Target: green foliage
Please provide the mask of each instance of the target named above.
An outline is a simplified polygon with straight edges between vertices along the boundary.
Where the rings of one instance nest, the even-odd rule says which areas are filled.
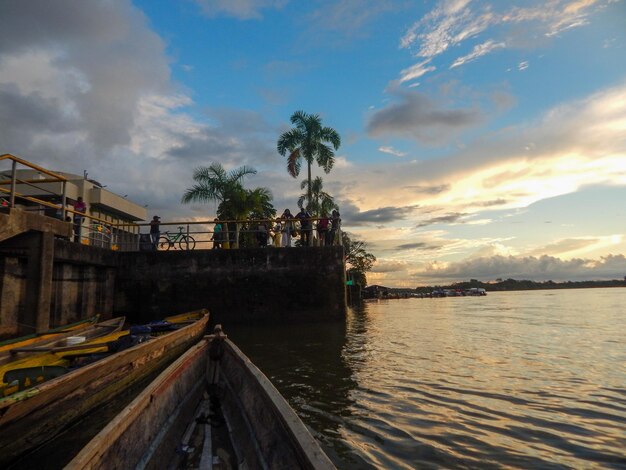
[[[348,278],[354,280],[355,284],[359,284],[363,287],[367,286],[366,272],[371,270],[376,260],[375,256],[366,250],[367,247],[365,242],[351,238],[346,232],[342,232],[342,240],[345,252],[345,259],[348,267],[347,274]]]
[[[341,143],[340,135],[333,129],[329,127],[323,127],[320,116],[316,114],[309,114],[303,111],[296,111],[290,118],[291,122],[295,127],[283,133],[277,141],[277,149],[279,154],[285,156],[288,152],[287,163],[287,172],[296,179],[300,172],[302,160],[306,161],[308,174],[307,208],[312,200],[311,188],[312,190],[311,166],[314,161],[328,174],[334,165],[334,151],[338,150]]]
[[[301,189],[307,188],[307,193],[301,195],[298,201],[298,207],[302,208],[309,194],[311,194],[311,199],[306,208],[313,217],[319,217],[325,215],[329,215],[334,209],[338,209],[338,205],[334,201],[333,197],[324,191],[323,190],[323,183],[321,177],[316,177],[313,181],[310,188],[307,180],[303,180],[301,184]]]
[[[218,202],[217,215],[221,220],[241,220],[251,216],[258,218],[272,218],[277,213],[272,204],[272,194],[268,188],[245,189],[242,184],[246,175],[256,174],[255,168],[244,166],[226,172],[220,163],[213,163],[208,167],[201,167],[194,170],[193,178],[195,184],[186,190],[182,198],[182,203],[201,202]],[[229,233],[234,234],[234,240],[238,242],[239,234],[239,224],[231,223],[227,227]]]
[[[482,282],[475,279],[468,281],[456,283],[446,286],[425,286],[416,288],[417,292],[427,293],[440,288],[449,289],[459,289],[464,290],[475,287],[479,288],[483,288],[487,291],[510,291],[531,290],[554,289],[582,288],[603,287],[626,287],[626,280],[588,281],[577,281],[555,282],[551,280],[540,282],[529,280],[517,280],[511,278],[504,280],[500,279],[493,283]]]
[[[256,174],[256,170],[251,167],[243,166],[226,172],[220,163],[213,163],[208,167],[200,167],[195,170],[193,175],[194,185],[186,190],[182,198],[182,203],[201,202],[209,202],[214,201],[219,203],[217,212],[219,217],[223,219],[244,219],[252,214],[262,217],[273,217],[276,212],[272,204],[272,194],[268,188],[244,189],[243,184],[244,176]]]

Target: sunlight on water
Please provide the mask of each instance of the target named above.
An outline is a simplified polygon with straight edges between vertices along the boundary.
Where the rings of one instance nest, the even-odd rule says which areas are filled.
[[[345,324],[270,327],[259,332],[258,327],[230,330],[231,336],[277,386],[318,438],[339,468],[465,468],[470,467],[493,468],[509,467],[530,468],[619,468],[626,465],[626,298],[626,288],[493,293],[486,297],[392,300],[365,304],[362,309],[351,311]]]

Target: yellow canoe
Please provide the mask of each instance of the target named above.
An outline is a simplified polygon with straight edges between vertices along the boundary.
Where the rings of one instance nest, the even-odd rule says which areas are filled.
[[[125,336],[129,335],[130,330],[120,330],[124,322],[124,317],[119,317],[108,322],[119,325],[107,334],[89,338],[85,341],[76,345],[68,345],[62,342],[57,342],[43,346],[15,348],[11,350],[14,354],[19,353],[22,357],[3,364],[0,359],[0,398],[25,390],[35,385],[64,374],[71,368],[80,366],[78,359],[95,354],[106,354],[110,352],[114,342]],[[190,312],[164,318],[164,321],[177,325],[182,325],[194,322],[202,318],[204,312]]]
[[[152,374],[162,370],[190,347],[199,341],[206,332],[208,312],[204,310],[194,313],[198,320],[181,323],[177,329],[115,352],[106,352],[100,359],[78,368],[72,369],[61,375],[0,399],[0,450],[0,468],[5,468],[33,449],[41,445],[98,407],[140,383]],[[70,350],[34,354],[44,356],[54,364],[54,357],[69,360]],[[81,350],[103,347],[104,337],[91,344]],[[50,365],[39,368],[43,370],[65,369],[63,366]],[[76,349],[76,356],[80,355],[81,349]],[[120,341],[124,341],[124,336],[119,336]]]
[[[12,349],[22,347],[46,344],[51,341],[62,339],[72,335],[80,333],[96,323],[100,315],[94,315],[93,317],[67,325],[51,329],[43,333],[28,335],[6,340],[0,342],[0,357],[3,353],[8,352]]]

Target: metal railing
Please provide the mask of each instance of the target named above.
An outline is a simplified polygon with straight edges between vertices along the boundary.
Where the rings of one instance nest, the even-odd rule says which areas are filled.
[[[0,180],[0,195],[4,194],[8,197],[8,201],[3,197],[4,201],[1,205],[4,207],[14,208],[16,198],[20,198],[40,205],[61,210],[61,220],[65,219],[65,212],[68,210],[66,206],[66,199],[67,179],[61,175],[57,174],[37,165],[10,154],[4,154],[0,156],[0,161],[11,161],[11,175],[9,180]],[[34,197],[18,193],[16,189],[18,183],[36,187],[37,184],[60,182],[62,186],[61,202],[61,206]],[[17,175],[18,164],[34,170],[42,174],[49,176],[49,178],[44,178],[24,180],[18,180]],[[3,188],[7,185],[10,185],[10,189]]]
[[[342,245],[341,227],[336,222],[334,229],[330,218],[328,224],[320,223],[324,218],[290,219],[277,218],[269,219],[220,220],[217,224],[214,220],[200,221],[160,222],[158,235],[152,236],[150,232],[151,225],[147,223],[133,224],[119,224],[114,226],[123,231],[128,231],[132,228],[139,228],[140,233],[138,242],[125,243],[117,240],[118,249],[125,251],[157,251],[205,249],[228,249],[270,247],[282,248],[291,247]],[[309,228],[302,228],[302,220],[309,221]]]

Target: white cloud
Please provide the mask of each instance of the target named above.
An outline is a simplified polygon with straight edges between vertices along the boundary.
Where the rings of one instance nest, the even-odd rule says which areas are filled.
[[[457,58],[452,64],[449,68],[454,68],[463,65],[491,52],[494,50],[506,47],[506,44],[503,42],[497,42],[490,40],[480,44],[474,46],[472,52],[464,56]]]
[[[567,30],[588,24],[592,15],[612,2],[608,0],[551,0],[528,7],[511,6],[509,2],[473,3],[469,0],[442,0],[427,14],[410,26],[400,41],[400,48],[411,48],[417,45],[416,56],[431,60],[452,48],[477,37],[491,28],[504,39],[498,40],[490,40],[474,46],[472,52],[455,60],[450,69],[487,54],[497,49],[507,47],[521,47],[525,40],[519,33],[519,27],[514,32],[510,28],[523,24],[529,38],[539,33],[547,38],[554,37]]]
[[[377,149],[381,152],[399,157],[403,157],[407,155],[406,152],[402,152],[397,150],[390,146],[382,146]]]
[[[401,71],[400,76],[399,83],[401,83],[415,79],[420,77],[429,72],[436,70],[436,67],[427,64],[431,61],[427,60],[416,64],[408,68]]]
[[[288,0],[195,0],[202,10],[204,14],[210,17],[223,16],[231,16],[241,20],[262,19],[262,10],[269,9],[279,9],[284,7],[288,2]]]
[[[529,62],[527,61],[523,61],[518,64],[518,69],[519,71],[523,71],[529,68]]]

